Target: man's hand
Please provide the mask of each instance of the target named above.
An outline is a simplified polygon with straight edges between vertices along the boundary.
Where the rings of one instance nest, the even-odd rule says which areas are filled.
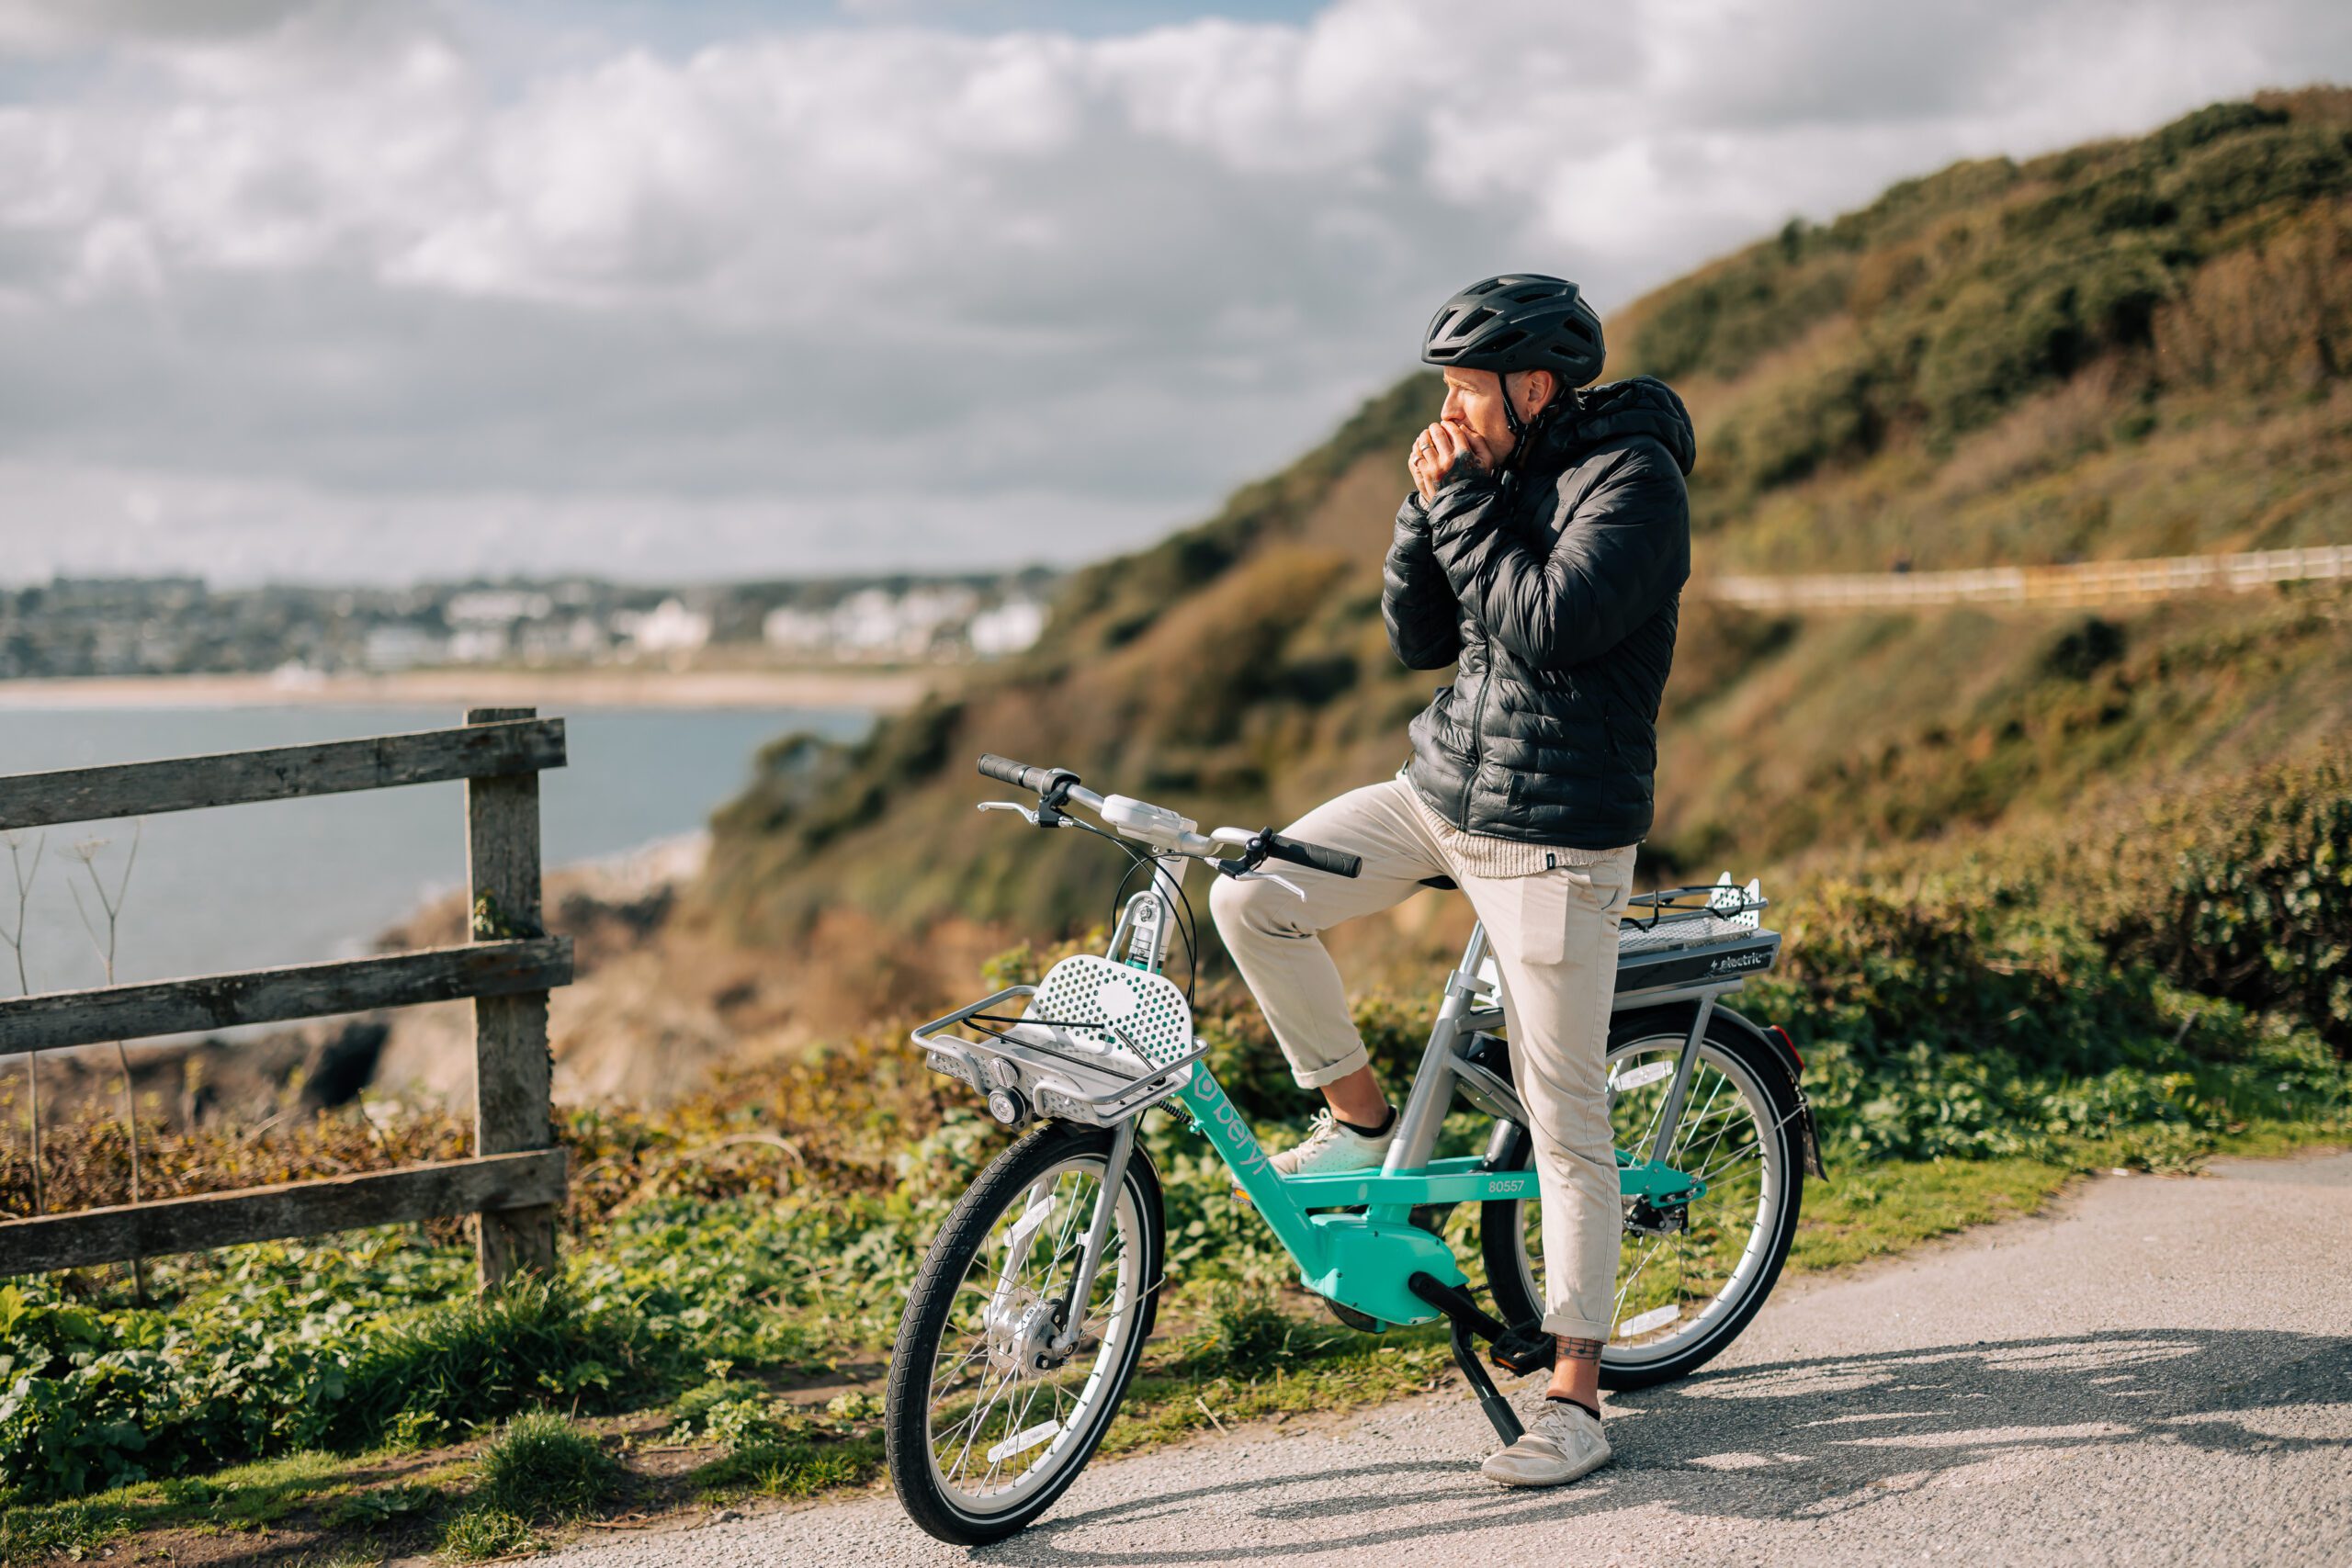
[[[1452,476],[1457,462],[1465,457],[1482,471],[1493,471],[1491,453],[1483,438],[1465,425],[1442,420],[1428,426],[1416,440],[1408,459],[1408,472],[1425,506],[1433,500],[1437,491]]]

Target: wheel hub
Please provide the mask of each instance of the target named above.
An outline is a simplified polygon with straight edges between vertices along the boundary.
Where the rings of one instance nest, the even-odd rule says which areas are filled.
[[[1069,1352],[1056,1349],[1059,1314],[1058,1303],[1040,1298],[1034,1290],[1020,1286],[1006,1298],[991,1304],[986,1314],[989,1363],[1001,1374],[1026,1374],[1057,1366]]]

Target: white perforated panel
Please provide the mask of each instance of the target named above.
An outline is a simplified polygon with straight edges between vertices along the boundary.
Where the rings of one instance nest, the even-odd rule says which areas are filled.
[[[1152,1066],[1163,1066],[1189,1055],[1193,1047],[1191,1013],[1182,990],[1164,976],[1148,973],[1098,955],[1081,954],[1061,960],[1046,974],[1031,1000],[1025,1018],[1073,1025],[1115,1023]],[[1114,1050],[1121,1047],[1121,1039],[1107,1030],[1091,1031],[1074,1027],[1071,1032]]]

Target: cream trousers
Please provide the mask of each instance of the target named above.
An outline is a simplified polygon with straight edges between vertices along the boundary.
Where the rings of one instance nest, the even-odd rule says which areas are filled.
[[[1457,882],[1483,924],[1500,973],[1513,1077],[1529,1115],[1541,1196],[1546,1332],[1576,1338],[1606,1339],[1611,1328],[1622,1213],[1613,1143],[1606,1111],[1604,1057],[1614,982],[1619,921],[1630,897],[1634,848],[1610,851],[1596,863],[1506,877],[1466,875],[1435,838],[1403,778],[1396,778],[1342,794],[1282,830],[1287,835],[1362,856],[1363,873],[1352,880],[1279,863],[1270,868],[1301,886],[1305,899],[1271,882],[1218,880],[1210,897],[1215,922],[1303,1088],[1319,1088],[1369,1065],[1366,1050],[1351,1021],[1342,980],[1318,933],[1336,923],[1396,906],[1438,876]]]

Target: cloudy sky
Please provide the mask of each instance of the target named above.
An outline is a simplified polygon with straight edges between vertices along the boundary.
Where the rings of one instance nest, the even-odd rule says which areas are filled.
[[[1618,4],[1119,0],[0,0],[0,579],[68,571],[199,570],[216,579],[374,580],[575,570],[635,580],[1084,559],[1157,536],[1286,457],[1411,363],[1427,313],[1453,287],[1507,266],[1577,276],[1605,308],[1801,213],[1822,219],[1949,160],[2143,130],[2201,102],[2265,85],[2352,78],[2352,8],[2336,0],[2051,0],[1894,6],[1879,0],[1630,0]]]

